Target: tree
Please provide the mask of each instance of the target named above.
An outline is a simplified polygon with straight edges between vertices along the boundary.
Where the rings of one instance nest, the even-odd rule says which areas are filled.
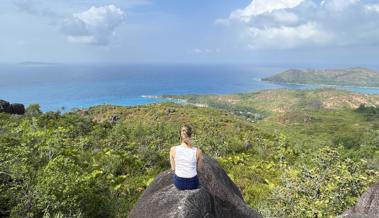
[[[38,104],[30,104],[26,109],[26,114],[32,116],[38,115],[42,114],[42,111],[40,109],[40,105]]]

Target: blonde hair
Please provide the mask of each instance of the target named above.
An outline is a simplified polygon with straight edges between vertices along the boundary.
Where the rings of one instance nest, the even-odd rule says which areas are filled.
[[[192,146],[191,139],[191,138],[193,131],[193,127],[189,125],[185,124],[187,125],[184,125],[180,128],[179,133],[180,137],[180,141],[184,143],[188,146]],[[182,129],[184,129],[184,134],[182,134]]]

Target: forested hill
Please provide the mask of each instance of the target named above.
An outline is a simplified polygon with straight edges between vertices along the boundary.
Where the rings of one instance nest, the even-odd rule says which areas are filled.
[[[307,144],[311,146],[330,144],[335,146],[342,145],[348,149],[345,151],[353,153],[363,148],[359,145],[368,144],[376,145],[374,147],[379,150],[379,95],[369,94],[362,94],[328,88],[328,89],[307,90],[291,90],[285,89],[267,90],[251,93],[219,95],[192,95],[168,96],[172,98],[182,99],[188,104],[221,109],[242,117],[255,124],[254,126],[260,130],[269,133],[275,132],[285,135],[287,140],[294,146],[296,145],[303,146]],[[379,168],[379,152],[374,152],[376,156],[373,161]],[[370,154],[364,158],[369,158]]]
[[[285,83],[308,84],[338,85],[349,86],[372,87],[379,87],[379,73],[368,69],[360,67],[344,69],[307,69],[303,70],[295,69],[291,69],[281,73],[262,79],[264,81],[268,81],[278,83]]]
[[[284,113],[294,111],[298,111],[311,110],[309,111],[325,110],[356,109],[362,104],[369,106],[379,107],[379,95],[371,94],[363,94],[331,88],[320,88],[322,89],[308,90],[274,89],[270,90],[266,90],[250,93],[215,95],[190,95],[168,96],[163,96],[169,98],[181,99],[188,103],[203,107],[213,107],[233,111],[239,114],[249,115],[246,112],[258,112],[262,114]]]
[[[169,169],[168,155],[170,147],[179,143],[179,129],[181,125],[190,123],[195,127],[194,144],[218,161],[241,191],[246,202],[250,207],[255,208],[265,217],[335,217],[355,204],[358,196],[378,179],[379,159],[378,147],[379,131],[379,112],[375,106],[375,96],[361,97],[365,99],[358,108],[336,107],[325,109],[318,107],[309,107],[307,102],[295,100],[321,95],[322,91],[307,92],[282,90],[282,95],[277,91],[221,96],[196,96],[191,104],[165,103],[131,107],[104,105],[67,113],[53,112],[42,113],[37,105],[28,106],[24,115],[0,114],[0,217],[127,217],[140,195],[159,173]],[[280,111],[268,110],[276,101],[286,103],[281,98],[287,95],[294,103],[290,110]],[[195,106],[195,98],[200,98],[207,107]],[[213,103],[205,102],[207,98],[214,98]],[[254,117],[256,112],[263,117]],[[261,108],[254,108],[260,105],[266,105]],[[339,93],[346,96],[350,93]]]

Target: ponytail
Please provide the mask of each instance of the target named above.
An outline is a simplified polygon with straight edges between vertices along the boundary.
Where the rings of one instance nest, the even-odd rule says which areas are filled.
[[[192,134],[193,132],[193,128],[189,125],[183,125],[180,130],[180,138],[181,142],[185,143],[188,146],[192,146],[191,139]],[[182,134],[182,129],[184,129],[184,134]]]

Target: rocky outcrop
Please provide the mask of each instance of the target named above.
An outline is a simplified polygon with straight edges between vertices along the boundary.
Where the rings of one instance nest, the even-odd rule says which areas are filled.
[[[172,173],[166,171],[158,175],[155,179],[142,195],[129,215],[129,218],[220,218],[260,218],[261,216],[258,212],[248,206],[244,201],[240,191],[237,187],[230,179],[225,172],[215,160],[207,156],[204,156],[204,165],[198,174],[201,184],[200,189],[180,191],[172,184]]]
[[[13,104],[11,104],[11,113],[13,114],[17,114],[21,115],[25,113],[25,108],[23,104],[15,103]]]
[[[0,100],[0,112],[11,113],[11,106],[9,102],[2,100]]]
[[[23,104],[16,103],[12,104],[11,104],[7,101],[3,100],[0,100],[0,113],[3,112],[13,114],[17,114],[21,115],[25,113],[25,108]]]
[[[117,115],[112,115],[108,120],[109,123],[112,124],[112,125],[117,123],[120,119],[121,118]]]
[[[174,108],[166,108],[166,110],[165,110],[167,115],[171,114],[172,113],[176,112],[176,109]]]
[[[344,213],[339,217],[344,218],[379,218],[379,181],[359,198],[357,204],[349,210]]]

